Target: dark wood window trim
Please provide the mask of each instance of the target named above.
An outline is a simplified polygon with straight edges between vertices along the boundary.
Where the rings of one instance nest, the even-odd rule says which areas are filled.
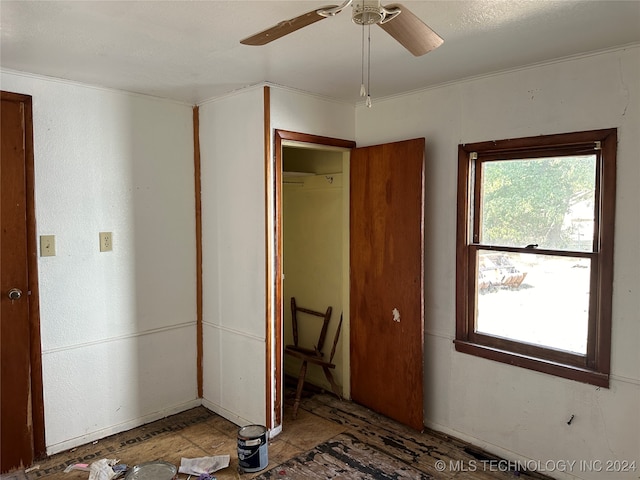
[[[612,296],[617,133],[616,129],[598,130],[458,145],[458,181],[456,291],[456,330],[455,347],[457,351],[573,380],[608,388],[610,369]],[[473,233],[478,231],[477,214],[473,219],[474,205],[478,202],[479,186],[475,168],[478,162],[501,158],[528,158],[594,151],[594,144],[599,152],[596,173],[596,199],[598,215],[596,216],[593,252],[570,252],[571,256],[582,256],[592,260],[592,269],[589,325],[586,355],[578,355],[475,332],[475,251],[492,247],[479,244]],[[570,255],[566,252],[552,250],[536,250],[536,255]],[[525,249],[500,247],[500,250],[519,252]]]

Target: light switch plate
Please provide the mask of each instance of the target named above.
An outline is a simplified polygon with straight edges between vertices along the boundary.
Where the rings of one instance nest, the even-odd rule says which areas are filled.
[[[112,232],[100,232],[99,236],[100,240],[100,252],[105,252],[112,251],[113,244],[112,241]]]
[[[40,235],[40,257],[56,256],[55,241],[55,235]]]

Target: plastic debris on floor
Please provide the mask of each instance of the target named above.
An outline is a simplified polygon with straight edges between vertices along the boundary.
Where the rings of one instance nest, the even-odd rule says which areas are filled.
[[[230,462],[230,455],[219,455],[215,456],[194,458],[182,458],[180,466],[178,470],[181,473],[191,475],[199,475],[198,480],[207,480],[214,477],[203,477],[203,475],[209,475],[217,471],[228,467]]]

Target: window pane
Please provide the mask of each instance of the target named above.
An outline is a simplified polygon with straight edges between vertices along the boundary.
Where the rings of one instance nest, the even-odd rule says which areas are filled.
[[[476,332],[528,343],[586,355],[588,326],[590,263],[588,259],[569,257],[556,257],[532,254],[519,254],[480,250],[478,260]]]
[[[521,247],[531,244],[538,244],[539,248],[558,250],[593,251],[596,154],[579,156],[489,161],[482,163],[481,207],[481,244]]]

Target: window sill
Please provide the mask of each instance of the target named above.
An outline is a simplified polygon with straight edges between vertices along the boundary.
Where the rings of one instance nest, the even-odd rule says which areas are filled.
[[[576,381],[593,385],[600,387],[609,388],[609,374],[588,369],[584,367],[580,367],[558,363],[539,358],[519,354],[463,340],[454,340],[456,351],[503,363],[512,365]]]

